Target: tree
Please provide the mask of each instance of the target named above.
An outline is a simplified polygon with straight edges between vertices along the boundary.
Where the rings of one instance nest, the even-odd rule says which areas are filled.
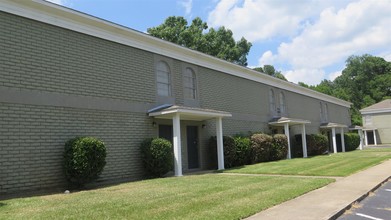
[[[319,84],[315,86],[310,86],[298,83],[305,87],[342,99],[352,102],[351,115],[353,125],[362,125],[362,119],[359,110],[378,102],[391,97],[391,62],[387,62],[382,58],[365,54],[361,56],[350,56],[346,61],[346,67],[342,72],[341,76],[337,77],[334,81],[324,80]]]
[[[280,71],[276,71],[274,67],[275,66],[269,65],[265,65],[262,67],[257,67],[253,68],[253,70],[269,75],[280,79],[286,81],[288,80],[284,77],[284,76]]]
[[[189,26],[185,18],[178,16],[170,16],[161,25],[147,29],[147,32],[152,36],[175,43],[182,46],[208,54],[243,66],[247,66],[247,56],[252,44],[242,37],[239,41],[235,42],[232,31],[223,26],[217,29],[211,28],[206,32],[208,28],[207,23],[202,21],[199,17],[195,18]]]

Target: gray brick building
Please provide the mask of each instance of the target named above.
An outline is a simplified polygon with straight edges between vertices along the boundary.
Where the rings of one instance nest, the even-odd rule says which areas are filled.
[[[221,136],[257,131],[286,133],[290,136],[303,133],[319,133],[320,129],[330,129],[334,135],[336,130],[342,132],[350,122],[349,109],[350,103],[257,72],[147,35],[88,15],[43,1],[2,0],[0,6],[0,194],[61,187],[65,184],[62,168],[62,157],[65,141],[78,136],[94,136],[104,141],[107,147],[107,164],[99,181],[104,182],[135,180],[143,177],[139,146],[145,138],[160,136],[173,138],[176,160],[175,174],[181,176],[183,171],[208,168],[208,158],[207,141],[212,136],[218,136],[219,168],[223,170]]]

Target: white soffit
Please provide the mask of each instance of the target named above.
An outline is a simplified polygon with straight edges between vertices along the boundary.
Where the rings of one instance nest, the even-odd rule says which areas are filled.
[[[2,0],[0,3],[0,10],[9,13],[68,29],[78,32],[115,42],[169,57],[229,74],[293,92],[346,107],[350,107],[351,103],[340,99],[305,88],[296,84],[284,81],[256,71],[249,68],[244,67],[177,45],[148,35],[120,25],[55,4],[41,0]]]

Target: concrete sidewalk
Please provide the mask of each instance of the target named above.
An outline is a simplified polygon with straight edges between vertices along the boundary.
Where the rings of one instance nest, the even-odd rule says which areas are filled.
[[[364,197],[368,193],[376,188],[391,176],[391,160],[387,160],[381,164],[355,174],[337,180],[333,183],[319,189],[310,192],[294,199],[273,207],[249,217],[248,220],[260,219],[287,220],[305,220],[309,219],[313,220],[330,219],[336,219],[347,208],[354,202]]]

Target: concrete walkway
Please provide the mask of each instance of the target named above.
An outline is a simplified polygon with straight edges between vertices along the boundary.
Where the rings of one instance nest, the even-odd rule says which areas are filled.
[[[391,176],[391,160],[387,160],[381,164],[355,174],[342,178],[338,179],[333,183],[319,189],[310,192],[294,199],[273,207],[247,218],[249,220],[259,219],[288,220],[307,220],[336,219],[347,208],[356,201],[361,199],[379,186]]]

